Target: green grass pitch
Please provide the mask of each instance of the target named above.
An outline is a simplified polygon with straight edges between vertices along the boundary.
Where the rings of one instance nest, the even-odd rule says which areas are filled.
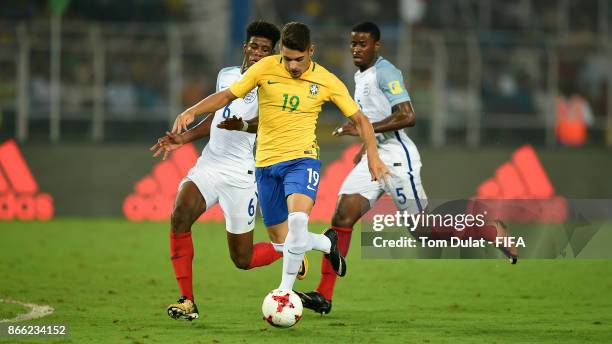
[[[249,272],[236,269],[229,259],[223,224],[196,224],[194,231],[194,285],[201,318],[192,322],[170,320],[164,309],[179,296],[169,259],[168,225],[161,223],[131,223],[121,220],[60,219],[47,223],[0,222],[0,298],[49,305],[56,309],[50,316],[19,324],[67,324],[70,328],[70,335],[61,339],[31,339],[0,336],[0,343],[148,343],[514,343],[587,343],[612,343],[612,262],[608,260],[522,260],[515,267],[502,260],[361,260],[359,249],[359,236],[355,234],[348,260],[348,275],[338,281],[332,313],[322,317],[308,310],[298,325],[289,329],[272,328],[262,320],[260,305],[266,293],[278,285],[281,272],[281,262]],[[311,268],[307,280],[296,282],[296,289],[312,290],[318,282],[321,254],[313,251],[309,255]],[[0,303],[0,319],[13,317],[25,310],[17,305]],[[260,240],[265,238],[264,226],[257,224],[256,237]],[[321,231],[324,224],[312,224],[310,231]]]

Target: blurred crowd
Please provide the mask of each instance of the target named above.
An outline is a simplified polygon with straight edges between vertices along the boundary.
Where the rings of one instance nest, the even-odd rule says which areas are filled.
[[[479,92],[483,113],[536,114],[546,110],[546,97],[550,92],[552,50],[557,67],[554,71],[556,86],[571,85],[572,92],[583,96],[596,119],[607,115],[608,82],[606,73],[612,66],[604,47],[611,30],[612,6],[604,1],[556,0],[545,1],[527,0],[499,1],[477,0],[340,0],[334,1],[312,0],[255,0],[250,2],[251,17],[267,19],[277,23],[298,20],[312,26],[315,40],[320,43],[319,60],[350,83],[352,78],[348,50],[343,30],[360,21],[372,20],[382,28],[385,47],[384,51],[392,61],[397,59],[404,30],[409,26],[415,50],[411,56],[425,56],[431,51],[418,51],[418,40],[434,31],[444,37],[449,53],[447,86],[452,109],[453,97],[460,99],[468,86],[470,69],[453,63],[454,58],[462,54],[469,59],[467,37],[476,37],[481,62]],[[125,28],[105,33],[105,80],[104,97],[107,116],[126,118],[156,118],[167,121],[169,104],[168,49],[169,43],[163,27],[169,23],[188,24],[198,20],[190,11],[196,0],[137,0],[131,1],[93,0],[87,1],[71,0],[64,17],[64,22],[77,24],[85,28],[94,23]],[[87,43],[88,31],[72,35],[67,27],[62,63],[62,110],[69,113],[87,112],[92,103],[93,61]],[[193,36],[206,33],[192,32],[182,36],[181,106],[188,106],[214,90],[216,72],[223,66],[212,64],[202,45],[192,44]],[[49,85],[48,45],[42,44],[32,48],[30,82],[32,111],[39,109],[43,117],[52,94]],[[47,24],[50,13],[47,2],[6,0],[0,3],[0,22],[15,23],[23,21]],[[421,73],[413,66],[407,82],[416,94],[427,100],[433,97],[428,90],[433,82],[432,73]],[[0,110],[10,108],[9,102],[14,101],[15,79],[4,75],[0,79]],[[3,29],[8,26],[0,26],[0,45],[10,46],[16,35]],[[233,65],[241,62],[239,56],[228,58],[227,51],[220,51]],[[0,65],[15,70],[0,54]],[[43,42],[48,36],[48,31],[37,31]],[[121,36],[122,43],[116,43],[112,32]],[[217,3],[226,2],[229,7],[232,1],[210,0]],[[401,68],[405,61],[395,61]],[[400,8],[409,8],[411,12],[407,13]]]

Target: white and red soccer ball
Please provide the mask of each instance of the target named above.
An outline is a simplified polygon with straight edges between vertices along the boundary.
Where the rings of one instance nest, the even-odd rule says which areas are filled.
[[[268,293],[263,302],[262,307],[263,318],[271,325],[277,327],[282,327],[286,328],[294,325],[301,319],[303,308],[302,302],[297,294],[292,291],[275,289]]]

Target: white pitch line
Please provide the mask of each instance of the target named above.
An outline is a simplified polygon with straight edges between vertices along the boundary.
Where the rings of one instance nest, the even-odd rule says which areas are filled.
[[[30,308],[30,312],[25,314],[18,314],[15,318],[9,319],[0,319],[0,323],[9,322],[16,322],[30,320],[43,317],[51,314],[54,312],[54,308],[48,305],[40,305],[13,300],[8,300],[0,299],[0,303],[4,303],[17,304],[25,307]]]

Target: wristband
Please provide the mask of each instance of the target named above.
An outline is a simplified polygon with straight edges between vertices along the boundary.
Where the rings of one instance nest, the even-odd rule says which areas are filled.
[[[247,131],[249,126],[248,122],[247,122],[243,120],[242,123],[243,121],[243,127],[242,125],[241,131],[245,131],[245,132]]]

